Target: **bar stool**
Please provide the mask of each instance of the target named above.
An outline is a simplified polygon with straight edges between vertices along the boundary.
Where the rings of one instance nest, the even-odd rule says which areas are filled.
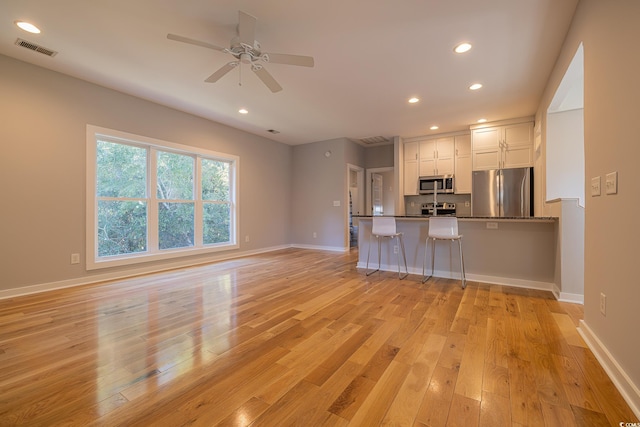
[[[374,216],[372,219],[372,236],[376,236],[378,247],[378,269],[369,272],[369,264],[370,252],[372,244],[370,239],[367,257],[366,270],[366,277],[380,270],[381,258],[381,239],[386,238],[392,239],[396,238],[397,240],[404,259],[405,271],[404,275],[401,274],[400,265],[400,253],[397,254],[398,266],[398,275],[400,280],[401,280],[408,276],[408,270],[403,237],[403,233],[396,230],[396,221],[394,217],[386,217]]]
[[[425,283],[434,274],[435,252],[435,246],[436,240],[449,240],[450,242],[457,241],[459,246],[461,269],[462,288],[466,288],[466,279],[464,265],[462,246],[462,235],[459,234],[458,229],[458,221],[456,217],[429,217],[429,225],[428,234],[425,245],[425,252],[423,266],[423,276],[422,283]],[[432,240],[431,263],[431,276],[426,276],[425,268],[427,259],[427,247],[428,249],[430,239]]]

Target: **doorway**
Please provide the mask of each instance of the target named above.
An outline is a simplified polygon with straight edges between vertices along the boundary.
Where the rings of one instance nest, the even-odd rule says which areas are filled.
[[[394,190],[395,176],[393,167],[385,167],[381,168],[376,168],[368,169],[366,173],[366,179],[368,186],[366,193],[366,210],[368,215],[385,215],[390,216],[395,215],[395,194]]]
[[[347,177],[348,181],[347,190],[347,223],[346,238],[349,248],[354,248],[358,246],[358,222],[356,218],[354,221],[354,215],[362,215],[366,214],[365,207],[365,196],[364,169],[358,166],[347,164]]]
[[[583,45],[580,44],[546,112],[546,145],[545,180],[543,184],[545,189],[545,211],[559,218],[557,269],[556,283],[560,286],[557,292],[560,300],[583,303],[584,299],[584,263],[585,179],[584,126],[584,62]]]

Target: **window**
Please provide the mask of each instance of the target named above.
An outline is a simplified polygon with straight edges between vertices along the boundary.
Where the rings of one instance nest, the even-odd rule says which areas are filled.
[[[237,157],[96,127],[88,125],[87,133],[87,269],[93,269],[237,248],[237,210],[235,202],[238,165],[239,161]]]

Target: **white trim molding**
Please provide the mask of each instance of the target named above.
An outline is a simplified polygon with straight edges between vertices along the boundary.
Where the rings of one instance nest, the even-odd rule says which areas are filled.
[[[640,419],[640,390],[623,369],[606,347],[584,321],[580,319],[578,331],[607,374],[635,415]]]

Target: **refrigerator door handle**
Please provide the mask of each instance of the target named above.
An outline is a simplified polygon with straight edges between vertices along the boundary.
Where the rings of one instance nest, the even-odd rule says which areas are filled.
[[[503,175],[502,170],[498,170],[496,175],[498,191],[498,204],[497,209],[499,213],[497,214],[501,217],[505,216],[504,215],[504,179]]]

